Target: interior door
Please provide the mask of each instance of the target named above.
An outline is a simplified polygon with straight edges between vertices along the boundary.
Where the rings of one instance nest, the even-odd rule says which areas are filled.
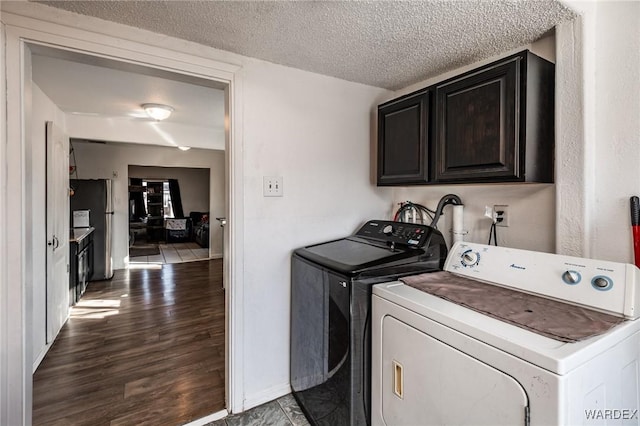
[[[46,198],[47,236],[47,264],[46,295],[47,345],[53,340],[66,320],[69,308],[69,207],[69,140],[66,134],[53,123],[49,121],[46,125],[46,140],[47,158],[46,162],[47,184]]]
[[[385,424],[397,426],[404,425],[485,425],[489,426],[508,425],[526,425],[528,398],[522,386],[512,377],[390,316],[383,318],[382,333],[382,412]]]

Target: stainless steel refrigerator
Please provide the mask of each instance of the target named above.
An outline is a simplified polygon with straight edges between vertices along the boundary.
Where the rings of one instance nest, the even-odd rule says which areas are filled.
[[[71,179],[70,185],[74,192],[70,199],[71,221],[75,210],[90,210],[90,226],[95,228],[93,239],[93,272],[89,281],[109,279],[113,277],[112,254],[112,222],[113,218],[112,183],[111,179],[83,180]]]

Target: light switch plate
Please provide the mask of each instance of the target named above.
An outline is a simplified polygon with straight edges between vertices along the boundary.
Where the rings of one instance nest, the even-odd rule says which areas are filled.
[[[279,176],[263,176],[263,197],[283,197],[283,177]]]

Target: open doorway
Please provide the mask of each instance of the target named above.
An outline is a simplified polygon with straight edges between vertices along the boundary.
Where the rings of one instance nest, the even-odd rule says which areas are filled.
[[[175,167],[162,167],[130,165],[128,169],[129,189],[129,264],[156,263],[172,263],[222,257],[222,230],[209,219],[224,216],[224,195],[223,191],[224,169],[215,164],[224,162],[224,153],[202,151],[201,155],[210,155],[211,168]]]
[[[113,183],[114,225],[113,253],[114,269],[124,270],[128,261],[129,237],[129,191],[130,183],[128,177],[130,173],[128,169],[131,161],[121,161],[117,164],[113,163],[114,160],[131,159],[131,151],[159,149],[166,151],[161,162],[154,167],[166,166],[178,168],[189,163],[184,161],[184,157],[180,158],[177,154],[183,153],[170,144],[165,146],[155,147],[150,143],[141,142],[127,145],[128,154],[118,155],[110,155],[104,151],[116,144],[103,141],[120,138],[116,135],[110,136],[100,137],[100,143],[83,142],[91,146],[88,150],[94,152],[90,155],[94,160],[94,166],[89,166],[80,159],[78,146],[83,145],[78,141],[74,147],[75,154],[74,163],[75,168],[73,172],[77,177],[85,179],[110,179]],[[36,111],[33,117],[34,124],[40,119],[39,114],[49,114],[52,110],[54,116],[63,117],[63,126],[72,137],[75,131],[85,125],[80,118],[90,117],[90,122],[99,125],[95,112],[89,111],[88,115],[76,104],[70,107],[68,95],[74,92],[87,93],[87,90],[83,90],[77,78],[73,78],[69,68],[77,64],[85,67],[90,67],[93,72],[98,73],[106,70],[110,72],[116,71],[121,73],[125,71],[101,66],[92,65],[82,62],[76,62],[67,57],[63,59],[57,57],[57,52],[45,48],[46,55],[34,54],[33,59],[33,104],[47,105],[47,111]],[[108,298],[91,299],[98,304],[97,308],[102,314],[96,315],[96,307],[92,304],[78,303],[79,309],[72,309],[70,318],[65,326],[69,325],[77,327],[79,323],[94,322],[100,320],[104,321],[108,326],[111,315],[119,315],[120,318],[124,317],[125,310],[123,304],[125,299],[136,300],[129,295],[136,293],[136,285],[142,286],[141,290],[145,294],[145,288],[150,284],[147,280],[148,275],[140,275],[146,280],[130,280],[131,276],[125,274],[121,276],[116,275],[114,279],[118,280],[131,291],[111,294]],[[55,61],[63,61],[65,72],[70,79],[69,84],[65,88],[59,79],[51,88],[45,78],[50,76],[55,67]],[[170,275],[173,281],[169,284],[165,276],[157,277],[157,282],[163,286],[169,285],[179,288],[180,282],[175,280],[188,280],[188,277],[199,273],[190,270],[188,274],[179,274],[172,268]],[[200,275],[210,278],[219,274],[219,281],[222,282],[223,267],[221,261],[214,264],[209,264],[200,271]],[[158,192],[164,196],[164,184],[165,178],[154,178],[150,173],[150,169],[147,169],[144,179],[146,184],[159,188]],[[215,165],[207,161],[202,154],[205,149],[192,148],[191,153],[184,151],[185,155],[199,156],[197,151],[201,151],[199,167],[208,171]],[[227,187],[226,181],[222,179],[217,188],[217,197],[223,200],[219,211],[223,216],[227,211],[224,194]],[[155,133],[155,138],[152,142],[160,140],[171,140],[172,138],[167,132],[159,133],[163,128],[156,123],[148,123]],[[221,306],[223,315],[214,315],[217,329],[225,329],[224,295],[222,304],[217,303],[218,310]],[[130,134],[141,139],[145,139],[145,135],[135,134],[133,124],[140,124],[143,119],[137,117],[133,123],[129,123],[128,127]],[[217,149],[217,154],[222,164],[221,175],[226,177],[225,158],[225,152]],[[42,388],[38,382],[34,388],[34,409],[37,409],[37,404],[43,401],[36,393]],[[169,385],[156,383],[149,386],[142,384],[146,392],[153,393],[155,387],[162,388]],[[220,386],[222,390],[222,398],[224,402],[225,374],[224,370],[216,374],[221,378]],[[155,229],[166,234],[167,228],[164,223],[165,219],[176,219],[174,218],[166,218],[161,213],[162,225]],[[141,346],[139,341],[131,341],[131,347],[122,346],[124,354],[136,346]],[[56,342],[54,339],[53,343],[43,343],[45,353],[51,348],[55,348]],[[41,342],[33,342],[36,353],[42,353]],[[207,258],[211,257],[210,249],[212,248],[210,236],[206,249]],[[97,93],[93,90],[91,102],[99,102]],[[61,89],[65,95],[64,101],[57,97]],[[171,353],[173,346],[159,345]],[[73,366],[69,366],[68,373],[70,378],[73,374]],[[75,333],[66,333],[65,338],[65,344],[69,342],[68,337]],[[169,291],[165,288],[162,294],[165,298]],[[166,336],[175,336],[175,332],[169,331]],[[163,337],[161,332],[157,337],[162,343]],[[175,205],[175,200],[171,205],[172,215]],[[47,355],[43,359],[43,366],[47,363]],[[222,247],[220,249],[219,257],[223,257]],[[142,297],[141,301],[147,303],[148,299]],[[137,321],[133,319],[132,328],[136,325]],[[56,283],[56,285],[70,285],[67,283]],[[224,344],[223,344],[220,349],[224,355]],[[223,360],[219,365],[226,365],[223,356]],[[78,59],[78,55],[73,54],[73,59]],[[197,381],[197,372],[192,377]],[[175,343],[179,343],[179,338],[175,337]],[[74,350],[83,351],[81,346]],[[42,53],[42,48],[38,47],[37,51]],[[157,134],[162,134],[162,138],[158,139]],[[93,352],[97,349],[93,347],[89,350]],[[63,362],[61,357],[55,362]],[[93,392],[85,392],[86,397]],[[34,295],[38,290],[34,286]],[[34,327],[39,326],[34,320]],[[34,306],[34,314],[38,307]],[[105,395],[97,395],[98,399]],[[109,65],[118,68],[113,63]],[[164,200],[159,202],[164,206]],[[52,401],[46,400],[47,405]],[[114,121],[112,117],[107,121]],[[106,356],[113,357],[113,353]],[[216,409],[225,408],[224,405]],[[154,78],[160,78],[155,74]],[[69,210],[65,214],[70,215]],[[53,349],[50,353],[56,353]],[[141,382],[146,378],[140,378]],[[143,164],[154,164],[147,162]],[[171,178],[166,178],[167,182]],[[175,300],[178,305],[179,300]],[[202,209],[198,206],[197,210]],[[33,152],[36,157],[37,153]],[[130,69],[127,73],[131,73]]]

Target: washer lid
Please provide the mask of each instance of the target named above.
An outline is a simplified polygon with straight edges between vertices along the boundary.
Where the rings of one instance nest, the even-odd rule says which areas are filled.
[[[421,255],[425,253],[423,249],[407,248],[392,250],[388,247],[381,245],[377,245],[356,237],[351,237],[310,246],[296,250],[296,254],[321,265],[345,274],[355,274],[369,268],[376,267],[403,259]]]

